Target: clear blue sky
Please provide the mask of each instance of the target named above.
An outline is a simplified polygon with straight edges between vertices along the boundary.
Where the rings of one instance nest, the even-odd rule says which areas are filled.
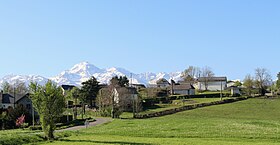
[[[154,0],[77,0],[73,1],[67,0],[17,0],[1,0],[0,5],[0,77],[10,74],[36,74],[48,77],[54,76],[80,62],[87,61],[101,68],[105,68],[113,66],[122,67],[137,73],[149,71],[154,72],[168,72],[184,70],[189,65],[211,67],[216,75],[225,75],[232,79],[242,78],[249,73],[253,74],[255,68],[262,67],[269,69],[274,77],[280,69],[280,64],[278,60],[280,53],[280,0],[273,0]]]

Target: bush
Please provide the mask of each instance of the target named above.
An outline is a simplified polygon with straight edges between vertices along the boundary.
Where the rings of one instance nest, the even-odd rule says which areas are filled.
[[[0,118],[0,130],[3,129],[12,129],[17,128],[16,123],[15,123],[18,118],[22,115],[25,115],[25,123],[31,124],[32,122],[32,117],[29,113],[27,109],[22,105],[15,105],[17,106],[13,109],[12,107],[8,108],[8,110],[4,112],[5,111],[1,111]],[[27,125],[25,124],[25,126],[29,126]]]
[[[111,107],[105,107],[107,108],[103,108],[99,110],[100,116],[105,117],[111,117],[111,113],[112,109]]]

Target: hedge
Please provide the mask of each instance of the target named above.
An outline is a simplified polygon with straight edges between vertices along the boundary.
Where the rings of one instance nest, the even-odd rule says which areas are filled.
[[[172,100],[176,100],[192,98],[219,98],[220,96],[220,94],[218,93],[214,94],[205,94],[189,95],[172,95],[168,97],[159,97],[153,98],[143,99],[142,105],[144,106],[142,107],[146,107],[153,106],[155,104],[167,103],[171,103]],[[223,97],[227,97],[226,94],[223,94]]]
[[[144,114],[138,114],[134,116],[134,118],[141,119],[156,117],[160,117],[161,116],[173,114],[175,113],[184,111],[199,108],[209,106],[222,104],[235,102],[245,100],[252,97],[241,97],[237,98],[228,99],[217,101],[206,103],[202,103],[198,104],[188,105],[176,108],[170,109],[169,109],[162,111],[152,113]]]

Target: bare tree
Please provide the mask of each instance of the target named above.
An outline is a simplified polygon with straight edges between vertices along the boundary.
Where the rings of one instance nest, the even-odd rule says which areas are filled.
[[[276,90],[275,90],[278,94],[280,90],[280,72],[277,74],[277,79],[276,84],[275,88],[276,86]]]
[[[25,95],[29,91],[27,86],[26,86],[24,82],[18,80],[13,84],[11,84],[7,82],[4,82],[1,87],[2,87],[4,93],[13,94],[21,95]]]
[[[211,68],[207,66],[203,68],[202,67],[201,73],[201,77],[200,78],[205,87],[205,90],[208,90],[209,81],[213,78],[211,77],[214,77],[214,74]]]
[[[29,92],[29,90],[25,83],[21,81],[16,81],[15,85],[14,85],[16,93],[16,94],[20,95],[24,95]]]
[[[263,68],[257,68],[256,70],[255,68],[255,73],[256,85],[259,90],[259,92],[261,95],[265,95],[266,89],[270,84],[271,86],[272,78],[270,74],[267,69]]]
[[[252,91],[254,86],[254,78],[249,74],[247,75],[246,75],[243,81],[243,84],[246,89],[246,91],[247,95],[251,96],[252,95]]]
[[[184,71],[182,74],[182,79],[183,77],[185,81],[190,82],[194,81],[194,78],[199,76],[200,70],[200,68],[192,66],[190,66],[185,70]]]
[[[110,86],[106,86],[108,87],[103,87],[103,88],[99,90],[99,93],[97,97],[97,104],[99,111],[100,115],[104,117],[110,117],[112,112],[113,106],[112,108],[113,102],[112,103],[113,98],[111,97],[114,97],[112,93],[113,88]]]
[[[117,98],[118,96],[116,88],[119,87],[119,83],[118,79],[114,79],[114,76],[110,81],[110,85],[108,86],[109,90],[109,92],[111,100],[112,105],[111,114],[112,118],[116,118],[117,117],[116,114],[117,110],[116,106],[118,102],[117,103]]]
[[[2,86],[1,86],[4,93],[12,94],[13,92],[13,86],[7,82],[2,83]]]

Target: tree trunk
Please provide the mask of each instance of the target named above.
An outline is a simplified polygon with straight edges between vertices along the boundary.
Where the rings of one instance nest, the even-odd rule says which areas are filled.
[[[112,118],[115,118],[115,113],[114,106],[115,108],[114,103],[114,94],[112,97],[112,108],[111,112]]]
[[[93,106],[93,99],[91,99],[90,102],[90,107],[92,110]]]
[[[54,131],[52,127],[51,126],[50,124],[50,128],[48,134],[48,138],[49,140],[53,140],[54,138],[54,134],[53,133]]]
[[[75,104],[74,109],[74,120],[78,119],[77,118],[77,98],[75,98],[75,102],[74,106]]]
[[[85,109],[85,105],[86,104],[82,103],[82,119],[84,119]]]

